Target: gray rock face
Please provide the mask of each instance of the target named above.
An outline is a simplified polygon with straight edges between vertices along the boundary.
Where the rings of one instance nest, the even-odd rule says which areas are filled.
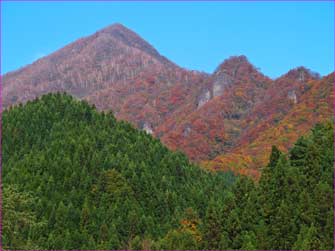
[[[187,137],[190,133],[192,129],[191,128],[188,124],[184,129],[183,132],[183,136]]]
[[[153,134],[153,130],[148,122],[145,122],[142,129],[145,131],[149,134]]]
[[[299,76],[299,81],[302,83],[304,83],[305,79],[305,72],[304,71],[300,71]]]
[[[294,104],[298,103],[297,102],[297,97],[295,91],[293,90],[294,91],[289,91],[288,94],[288,99],[292,101],[293,101]]]
[[[201,94],[198,99],[198,105],[197,107],[199,108],[208,102],[211,98],[211,94],[209,90],[207,90]]]
[[[223,94],[224,90],[232,81],[232,79],[228,74],[224,73],[221,73],[216,76],[216,80],[213,84],[213,97],[219,96]]]
[[[228,85],[229,87],[233,81],[233,77],[232,77],[226,73],[221,71],[222,72],[216,72],[214,81],[211,87],[202,92],[198,99],[197,106],[199,108],[205,104],[211,99],[218,96],[221,96]]]

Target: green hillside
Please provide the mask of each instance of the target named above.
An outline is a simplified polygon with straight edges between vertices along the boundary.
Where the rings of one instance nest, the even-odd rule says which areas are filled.
[[[110,249],[131,248],[134,240],[150,240],[162,238],[170,229],[177,228],[181,219],[185,216],[187,208],[193,208],[194,213],[200,217],[204,216],[209,199],[223,197],[226,189],[234,180],[234,176],[229,173],[212,174],[191,165],[184,155],[167,150],[160,142],[144,132],[136,130],[127,122],[117,122],[112,114],[99,113],[85,102],[76,101],[70,96],[59,94],[50,94],[23,106],[15,107],[3,113],[3,178],[4,202],[4,245],[12,249],[33,248],[56,249]],[[21,216],[16,220],[12,220],[13,214]],[[18,199],[18,204],[10,199]]]

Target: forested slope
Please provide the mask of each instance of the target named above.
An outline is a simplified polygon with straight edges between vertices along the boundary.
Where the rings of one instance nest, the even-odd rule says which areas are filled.
[[[203,162],[204,166],[215,169],[234,170],[242,174],[247,174],[255,177],[259,177],[261,173],[259,169],[268,162],[271,150],[271,146],[275,145],[284,152],[288,152],[296,140],[301,136],[306,134],[315,124],[324,122],[331,119],[334,115],[333,101],[334,99],[334,72],[318,80],[311,80],[303,85],[299,82],[302,88],[307,90],[300,95],[295,97],[298,99],[297,103],[288,102],[283,99],[278,91],[277,97],[273,95],[272,99],[278,104],[274,105],[265,102],[261,105],[267,105],[265,109],[259,108],[255,110],[258,111],[250,116],[249,121],[252,125],[246,132],[236,147],[226,154],[219,155],[212,160]],[[281,112],[275,111],[268,111],[270,115],[265,116],[261,115],[260,117],[267,118],[259,123],[252,124],[257,120],[257,114],[266,111],[266,108],[270,110],[279,108]],[[284,95],[291,89],[284,89]],[[296,89],[295,93],[300,93]],[[281,88],[282,83],[279,83]]]
[[[307,136],[299,138],[288,154],[283,154],[273,145],[269,164],[263,170],[259,183],[255,184],[246,178],[242,178],[235,184],[233,189],[234,199],[227,213],[227,206],[225,202],[218,202],[212,209],[212,217],[210,218],[209,235],[212,239],[208,239],[208,243],[216,243],[210,249],[277,250],[333,250],[333,230],[333,178],[334,170],[333,121],[325,124],[317,124]]]
[[[112,114],[99,113],[85,102],[76,101],[70,96],[59,94],[50,94],[34,101],[30,101],[24,106],[15,107],[3,113],[3,178],[4,200],[4,246],[13,249],[41,248],[46,249],[119,249],[131,248],[134,240],[153,240],[161,238],[171,229],[177,227],[187,208],[192,208],[200,217],[204,216],[209,199],[222,197],[227,187],[234,181],[233,174],[212,174],[191,165],[184,155],[170,151],[157,140],[144,132],[136,130],[127,122],[117,122]]]
[[[288,154],[283,154],[274,146],[268,166],[264,168],[258,184],[246,177],[235,177],[231,173],[207,172],[191,164],[184,155],[170,151],[157,140],[144,132],[136,130],[126,122],[118,122],[111,113],[100,113],[83,101],[77,101],[66,94],[50,94],[3,112],[3,149],[2,147],[3,170],[3,248],[16,249],[242,249],[246,250],[259,249],[333,249],[333,123],[319,124],[305,137],[300,138]]]

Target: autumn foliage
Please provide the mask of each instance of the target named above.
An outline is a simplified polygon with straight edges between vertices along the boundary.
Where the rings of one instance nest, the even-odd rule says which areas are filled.
[[[332,75],[320,80],[320,76],[303,67],[299,67],[290,71],[277,79],[273,80],[262,74],[259,69],[253,66],[245,56],[234,56],[227,59],[211,74],[183,69],[158,53],[153,47],[134,32],[119,24],[115,24],[70,44],[46,57],[38,60],[32,64],[3,76],[3,104],[5,108],[31,100],[46,93],[64,91],[95,105],[98,110],[108,111],[112,110],[118,120],[126,120],[136,127],[151,133],[171,149],[182,151],[192,160],[210,169],[232,169],[244,174],[259,176],[258,167],[266,163],[271,145],[276,143],[282,151],[288,150],[296,139],[308,131],[315,123],[330,118],[333,112],[332,105],[333,92],[332,87]]]

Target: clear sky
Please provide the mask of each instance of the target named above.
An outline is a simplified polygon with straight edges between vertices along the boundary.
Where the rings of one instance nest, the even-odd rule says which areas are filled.
[[[274,78],[280,76],[292,68],[303,65],[323,75],[328,74],[334,70],[334,2],[328,2],[147,2],[26,2],[2,2],[1,60],[3,73],[17,69],[68,44],[81,37],[89,35],[96,31],[116,22],[123,24],[137,33],[156,48],[160,53],[181,66],[189,69],[200,70],[211,73],[225,59],[233,55],[246,55],[255,66],[260,68],[263,73]]]

